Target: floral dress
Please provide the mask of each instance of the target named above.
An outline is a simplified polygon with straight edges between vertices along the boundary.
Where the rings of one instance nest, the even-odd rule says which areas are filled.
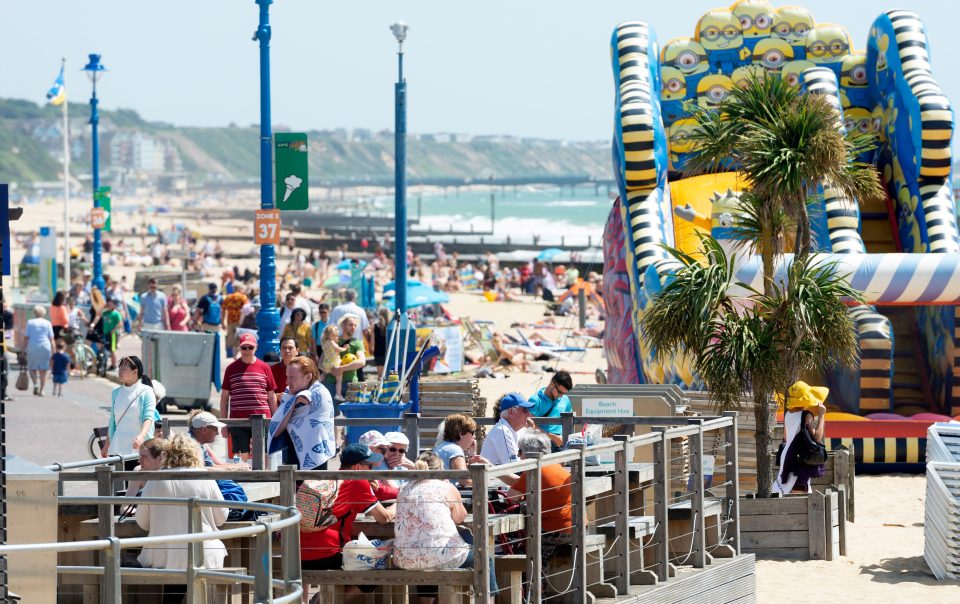
[[[410,482],[402,487],[397,498],[395,525],[394,561],[399,567],[407,569],[448,569],[459,568],[466,560],[471,548],[459,534],[453,521],[447,499],[449,482],[437,480],[419,480]]]

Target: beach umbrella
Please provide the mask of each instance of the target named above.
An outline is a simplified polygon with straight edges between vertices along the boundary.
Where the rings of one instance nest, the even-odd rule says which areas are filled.
[[[546,248],[537,255],[536,259],[540,261],[551,262],[557,255],[565,253],[563,249],[557,248]]]
[[[449,301],[449,296],[447,293],[438,291],[418,281],[408,281],[406,293],[407,303],[407,308],[412,308],[425,305],[445,303]],[[388,298],[385,292],[393,292],[395,283],[391,282],[384,286],[385,294],[385,303],[388,309],[395,310],[395,302],[392,293]]]
[[[323,287],[329,289],[334,289],[346,286],[350,283],[350,275],[338,275],[340,274],[332,276],[323,282]]]
[[[424,287],[423,283],[417,280],[407,280],[407,285],[408,291],[414,287]],[[384,293],[390,292],[395,290],[395,283],[396,282],[392,281],[385,284],[383,288]]]
[[[336,267],[337,270],[350,270],[352,267],[352,260],[346,259],[339,263]],[[360,260],[359,265],[360,268],[364,268],[367,264],[366,261]]]

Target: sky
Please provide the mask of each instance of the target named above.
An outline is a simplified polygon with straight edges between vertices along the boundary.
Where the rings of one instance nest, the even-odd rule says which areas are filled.
[[[396,43],[388,27],[399,19],[410,24],[404,65],[408,83],[408,131],[495,134],[574,140],[605,140],[611,136],[613,113],[613,89],[609,55],[610,34],[620,21],[644,20],[654,28],[661,45],[675,36],[691,35],[701,13],[724,3],[713,0],[632,1],[587,0],[487,0],[469,3],[446,0],[276,0],[272,6],[272,123],[292,129],[393,128],[393,86],[396,76]],[[258,46],[251,38],[259,20],[255,0],[31,0],[7,3],[3,9],[8,24],[0,41],[0,97],[28,98],[40,103],[55,77],[62,57],[67,57],[67,88],[71,101],[88,100],[91,86],[80,71],[89,53],[98,52],[109,71],[98,86],[102,108],[133,108],[147,119],[194,126],[250,125],[259,122]],[[870,23],[884,10],[909,7],[926,22],[935,76],[955,107],[960,107],[960,3],[949,0],[788,0],[772,5],[800,4],[809,8],[818,22],[835,22],[847,26],[857,49],[864,48]]]

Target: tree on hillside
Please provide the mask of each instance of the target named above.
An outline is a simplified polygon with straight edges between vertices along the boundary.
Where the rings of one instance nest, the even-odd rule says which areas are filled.
[[[734,89],[717,110],[693,109],[698,128],[690,135],[698,151],[688,164],[688,172],[705,173],[725,170],[734,165],[746,183],[738,201],[734,229],[743,252],[761,255],[763,278],[762,292],[735,281],[733,261],[713,237],[702,236],[703,259],[667,247],[681,267],[643,315],[641,332],[660,357],[690,353],[695,369],[719,409],[733,409],[744,396],[752,393],[756,426],[758,496],[768,497],[773,477],[770,450],[772,431],[771,403],[774,392],[784,392],[803,372],[819,370],[838,364],[853,365],[858,359],[857,337],[844,300],[862,301],[861,295],[836,273],[836,266],[811,256],[812,240],[807,207],[821,184],[828,183],[850,198],[865,200],[883,195],[874,167],[856,160],[873,142],[869,135],[842,132],[836,111],[823,96],[800,93],[780,78],[760,76]],[[795,255],[783,282],[775,281],[775,262],[790,246]],[[749,295],[740,297],[730,293],[740,288]]]

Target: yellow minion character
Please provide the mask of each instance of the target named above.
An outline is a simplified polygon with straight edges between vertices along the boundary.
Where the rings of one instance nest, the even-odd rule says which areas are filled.
[[[715,108],[725,99],[733,88],[733,80],[728,76],[720,74],[712,74],[706,76],[699,81],[697,88],[698,103],[701,107],[706,109]]]
[[[670,127],[669,130],[670,150],[671,154],[688,153],[693,151],[693,143],[689,138],[692,132],[696,129],[697,125],[696,120],[691,118],[686,118],[675,121]]]
[[[878,53],[876,63],[876,68],[877,74],[887,69],[887,58],[886,54],[889,46],[889,38],[887,34],[883,34],[877,39]]]
[[[753,55],[754,64],[762,65],[765,69],[771,72],[780,72],[784,65],[793,60],[794,56],[794,52],[793,47],[784,40],[776,38],[766,38],[758,42],[754,48]]]
[[[886,142],[886,130],[884,126],[884,120],[885,116],[883,106],[879,104],[877,104],[871,113],[872,126],[874,133],[876,131],[879,142]]]
[[[842,87],[851,88],[865,88],[867,84],[866,55],[863,51],[848,55],[842,59],[842,63],[839,83]]]
[[[669,101],[682,100],[686,95],[686,81],[682,71],[674,67],[663,66],[660,73],[662,85],[660,98],[664,101]]]
[[[769,35],[773,24],[774,8],[767,0],[739,0],[730,7],[731,12],[739,21],[745,39],[764,37]]]
[[[706,52],[701,44],[688,37],[683,37],[672,40],[665,45],[661,52],[661,65],[677,68],[687,77],[704,73],[709,69]]]
[[[790,86],[797,86],[799,85],[802,72],[808,69],[816,66],[813,62],[805,60],[797,60],[788,62],[782,67],[781,76]]]
[[[708,53],[708,59],[718,64],[726,62],[737,65],[750,56],[750,50],[744,47],[743,33],[739,21],[729,9],[721,8],[711,10],[704,14],[698,22],[695,31],[695,40],[701,44]]]
[[[774,21],[771,31],[771,35],[784,40],[794,46],[798,45],[803,46],[808,33],[812,30],[815,24],[813,17],[809,10],[803,7],[795,6],[784,6],[775,10]]]
[[[733,71],[731,78],[734,86],[739,86],[752,77],[758,78],[767,76],[767,71],[761,66],[753,63],[739,67]]]
[[[851,107],[843,111],[845,127],[848,132],[852,132],[856,131],[866,134],[874,131],[874,117],[868,109],[861,107]]]
[[[833,24],[819,24],[808,34],[806,44],[806,59],[819,65],[824,64],[841,62],[851,51],[851,40],[848,32],[844,27]]]

